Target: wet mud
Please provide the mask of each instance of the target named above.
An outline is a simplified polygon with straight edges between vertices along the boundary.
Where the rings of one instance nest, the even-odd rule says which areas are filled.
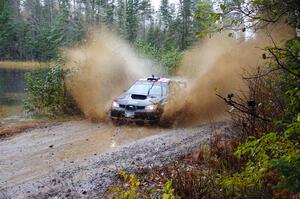
[[[169,129],[164,129],[157,127],[124,126],[116,127],[105,123],[94,124],[87,121],[73,121],[50,127],[29,131],[0,142],[0,197],[17,198],[49,198],[53,197],[64,198],[71,195],[74,198],[90,197],[105,198],[105,191],[112,182],[113,178],[119,169],[132,171],[138,168],[142,168],[161,165],[172,160],[178,156],[189,152],[197,147],[202,143],[206,143],[209,139],[212,132],[217,128],[224,126],[224,124],[220,123],[187,128]]]

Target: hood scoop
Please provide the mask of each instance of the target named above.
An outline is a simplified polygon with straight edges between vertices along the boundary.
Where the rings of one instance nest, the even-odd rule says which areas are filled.
[[[131,97],[132,99],[143,100],[147,99],[147,96],[146,95],[142,95],[132,94]]]

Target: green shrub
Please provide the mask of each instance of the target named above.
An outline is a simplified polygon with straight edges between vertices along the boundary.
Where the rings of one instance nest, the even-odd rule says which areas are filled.
[[[164,185],[163,190],[164,191],[163,196],[162,198],[165,199],[180,199],[180,197],[175,194],[175,189],[172,188],[172,180],[167,181]]]
[[[265,134],[261,138],[241,144],[236,150],[235,155],[240,159],[246,158],[248,160],[243,170],[234,174],[230,177],[225,179],[223,182],[224,187],[228,188],[233,187],[243,188],[260,187],[262,188],[264,182],[269,173],[274,169],[278,171],[282,175],[278,183],[280,187],[289,188],[294,191],[300,187],[299,185],[295,185],[294,183],[299,182],[300,171],[297,165],[299,166],[299,160],[300,152],[298,140],[299,129],[299,120],[291,125],[290,124],[283,134],[273,132]]]
[[[162,51],[162,52],[160,56],[160,63],[162,64],[169,74],[173,74],[176,70],[182,58],[182,54],[179,50],[175,49],[171,49],[173,50],[168,50]]]
[[[287,157],[276,160],[272,160],[271,163],[272,167],[278,171],[281,175],[282,177],[278,184],[277,184],[276,188],[283,189],[287,189],[291,192],[296,192],[294,193],[300,192],[300,156],[299,154],[297,155],[291,155]]]
[[[120,199],[129,199],[142,198],[142,194],[143,195],[139,188],[141,183],[140,183],[139,179],[137,179],[135,175],[126,173],[125,171],[119,171],[119,173],[122,177],[124,181],[124,186],[117,186],[110,188],[109,193],[115,197],[113,198]]]
[[[44,114],[53,116],[56,115],[70,114],[73,113],[78,112],[74,101],[68,92],[65,81],[66,76],[68,75],[70,71],[63,69],[61,66],[57,65],[45,69],[43,68],[32,71],[25,74],[25,78],[27,86],[26,91],[26,98],[24,101],[24,107],[27,112],[31,112],[39,114]]]
[[[157,187],[153,186],[149,189],[149,185],[147,179],[144,179],[140,180],[138,176],[134,174],[130,174],[124,171],[121,170],[117,172],[121,177],[118,181],[117,185],[115,185],[109,188],[108,193],[110,197],[118,199],[141,199],[146,198],[144,199],[152,198],[173,199],[180,199],[180,197],[176,195],[172,185],[172,180],[167,181],[163,186],[163,190]]]
[[[164,69],[164,70],[170,74],[173,74],[176,70],[182,58],[182,54],[179,49],[174,48],[170,49],[159,49],[152,45],[140,40],[137,40],[134,44],[135,49],[136,49],[139,54],[145,55],[159,63]]]

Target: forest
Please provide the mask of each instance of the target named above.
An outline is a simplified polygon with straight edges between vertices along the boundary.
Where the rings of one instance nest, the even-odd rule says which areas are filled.
[[[81,42],[85,35],[91,28],[105,26],[115,31],[128,41],[133,45],[142,46],[153,51],[164,51],[167,57],[167,52],[171,52],[179,54],[179,52],[186,49],[197,40],[196,34],[205,28],[207,20],[199,20],[193,17],[197,9],[197,1],[193,0],[189,0],[181,1],[175,4],[171,3],[167,0],[163,0],[158,10],[154,9],[153,2],[146,0],[56,0],[20,0],[8,1],[2,0],[0,7],[1,12],[0,19],[0,33],[1,37],[0,44],[0,60],[21,60],[48,61],[57,57],[61,48],[72,46]],[[206,8],[211,9],[213,3],[205,2]]]
[[[173,164],[146,171],[131,173],[119,171],[120,180],[109,190],[113,198],[157,198],[157,194],[165,199],[194,198],[299,198],[300,194],[300,24],[300,0],[180,0],[176,1],[160,0],[160,6],[155,9],[153,1],[142,0],[0,0],[0,61],[27,61],[64,64],[60,50],[85,44],[87,36],[96,28],[104,27],[115,32],[128,42],[130,46],[162,65],[169,75],[175,74],[186,52],[193,48],[194,44],[203,42],[215,35],[224,35],[229,38],[236,38],[249,33],[259,35],[263,31],[280,23],[291,37],[284,40],[282,45],[278,45],[266,30],[271,45],[263,47],[260,57],[264,61],[258,63],[254,70],[244,71],[240,78],[246,86],[246,92],[240,92],[221,94],[211,88],[212,95],[230,108],[227,112],[234,134],[227,137],[212,136],[209,145],[198,148],[196,161],[193,153]],[[80,114],[80,109],[68,91],[65,79],[69,72],[60,67],[50,69],[39,69],[25,74],[28,89],[24,107],[27,112],[44,113],[49,116]],[[150,183],[165,185],[152,188],[148,184],[150,179],[155,179]],[[226,82],[234,81],[228,78]],[[241,39],[242,43],[247,39]]]

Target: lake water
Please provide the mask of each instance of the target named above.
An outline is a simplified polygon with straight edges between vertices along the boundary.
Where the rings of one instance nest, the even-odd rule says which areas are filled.
[[[27,71],[28,70],[12,69],[0,69],[0,117],[7,117],[21,114],[22,110],[22,101],[24,97],[25,93],[26,84],[25,81],[24,76]]]

